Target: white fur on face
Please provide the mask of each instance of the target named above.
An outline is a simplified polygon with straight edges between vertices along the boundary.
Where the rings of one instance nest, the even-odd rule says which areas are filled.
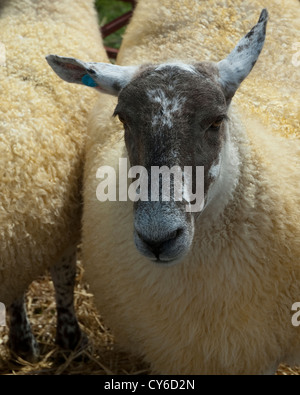
[[[217,215],[223,211],[229,200],[238,182],[240,175],[240,160],[238,151],[235,145],[231,139],[227,129],[226,139],[219,156],[219,161],[213,165],[209,172],[214,179],[207,193],[207,198],[205,207],[205,211],[210,211],[210,206],[212,209],[213,215]]]
[[[174,124],[173,122],[173,118],[176,113],[180,111],[183,105],[187,100],[183,97],[175,94],[177,89],[174,83],[170,83],[166,88],[165,92],[162,88],[153,89],[146,92],[151,102],[159,104],[161,106],[161,110],[153,117],[152,122],[152,127],[163,126],[167,126],[168,128],[172,128]],[[177,68],[179,72],[182,71],[190,73],[197,74],[197,71],[194,66],[187,64],[179,62],[168,62],[160,65],[155,68],[155,71],[161,71],[165,69],[173,68]],[[169,92],[172,95],[168,95]]]
[[[169,128],[173,128],[173,118],[176,113],[181,110],[183,104],[185,103],[186,99],[182,97],[176,96],[172,98],[168,98],[166,93],[160,88],[154,89],[147,92],[148,97],[152,103],[156,103],[160,105],[161,109],[159,113],[154,115],[152,119],[152,127],[156,127],[160,125],[162,126],[166,126]],[[170,86],[170,90],[172,90],[172,86]]]
[[[221,160],[222,162],[221,154],[220,154],[217,161],[215,162],[214,162],[209,171],[209,176],[214,180],[219,176],[221,168]]]
[[[159,65],[155,70],[158,71],[162,70],[166,67],[175,67],[181,69],[181,70],[193,73],[197,73],[197,71],[194,67],[194,66],[180,62],[176,62],[174,61],[175,62],[170,62]]]

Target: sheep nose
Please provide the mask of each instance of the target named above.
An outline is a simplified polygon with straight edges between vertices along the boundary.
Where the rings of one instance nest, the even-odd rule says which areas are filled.
[[[160,254],[164,252],[169,247],[180,237],[183,232],[183,229],[179,228],[175,230],[174,231],[163,234],[157,235],[157,237],[153,238],[148,238],[150,237],[137,231],[137,235],[138,235],[140,239],[144,244],[156,257],[159,261]]]

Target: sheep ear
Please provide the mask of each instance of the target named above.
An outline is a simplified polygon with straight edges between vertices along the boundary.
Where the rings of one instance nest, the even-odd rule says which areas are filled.
[[[219,81],[224,90],[225,96],[229,103],[242,81],[248,76],[255,64],[262,50],[266,35],[266,27],[268,19],[268,13],[266,9],[263,9],[260,16],[258,23],[253,27],[249,33],[242,38],[232,52],[223,60],[217,64],[219,72]]]
[[[105,93],[117,96],[124,87],[130,82],[138,68],[135,66],[119,66],[107,63],[88,63],[72,58],[61,57],[56,55],[47,55],[46,60],[58,76],[67,82],[80,84],[95,88]]]

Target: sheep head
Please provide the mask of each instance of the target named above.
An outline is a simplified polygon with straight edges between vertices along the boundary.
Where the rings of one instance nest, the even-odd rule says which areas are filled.
[[[49,55],[47,61],[57,74],[67,82],[83,84],[109,94],[118,96],[118,104],[113,115],[119,117],[125,128],[125,142],[131,166],[140,166],[147,171],[138,189],[140,198],[134,202],[134,235],[136,246],[141,253],[153,261],[166,265],[179,262],[189,251],[193,241],[195,221],[199,221],[203,213],[219,205],[226,194],[225,191],[237,184],[239,160],[237,152],[230,147],[230,135],[227,112],[231,100],[242,81],[247,77],[259,57],[265,40],[268,15],[267,11],[263,10],[257,23],[226,58],[218,63],[206,62],[197,62],[190,64],[179,62],[166,63],[158,65],[150,64],[139,66],[121,66],[99,63],[86,63],[76,59]],[[152,174],[154,168],[161,169],[154,186]],[[165,192],[163,183],[167,180],[170,194]],[[165,180],[162,168],[171,170]],[[153,199],[152,189],[156,189],[158,199]],[[181,199],[175,199],[175,194],[179,189]]]

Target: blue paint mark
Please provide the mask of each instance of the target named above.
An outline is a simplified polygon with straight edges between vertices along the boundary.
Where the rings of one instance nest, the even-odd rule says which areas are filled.
[[[97,85],[95,81],[88,75],[84,75],[81,80],[83,84],[89,87],[96,87]]]

